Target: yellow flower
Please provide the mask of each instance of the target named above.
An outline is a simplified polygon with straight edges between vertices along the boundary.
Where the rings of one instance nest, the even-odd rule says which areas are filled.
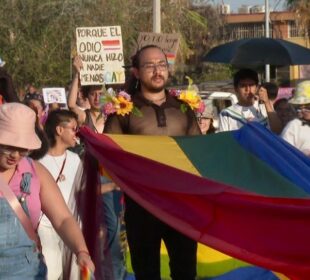
[[[201,99],[200,97],[195,90],[184,90],[183,92],[182,90],[179,96],[179,99],[186,103],[190,106],[191,109],[195,109],[199,108]]]
[[[117,114],[124,116],[124,115],[128,114],[132,111],[133,107],[133,103],[122,96],[117,96],[119,97],[115,98],[117,100],[114,100]]]

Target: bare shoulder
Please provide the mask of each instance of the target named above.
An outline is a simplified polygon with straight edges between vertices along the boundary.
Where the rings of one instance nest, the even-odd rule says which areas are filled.
[[[47,169],[39,162],[35,160],[33,161],[36,171],[38,172],[47,171]]]
[[[39,178],[41,182],[46,180],[53,179],[52,176],[46,168],[46,167],[41,164],[41,163],[37,161],[32,161],[34,162],[34,166]]]

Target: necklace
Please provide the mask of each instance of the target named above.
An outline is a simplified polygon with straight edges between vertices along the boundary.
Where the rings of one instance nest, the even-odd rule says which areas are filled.
[[[58,169],[60,170],[58,175],[56,179],[56,183],[58,183],[58,181],[61,182],[66,180],[66,178],[64,174],[62,173],[64,169],[67,157],[67,151],[65,154],[65,157],[62,163],[61,167],[60,169],[59,165],[56,160],[54,156],[52,156],[53,159]]]

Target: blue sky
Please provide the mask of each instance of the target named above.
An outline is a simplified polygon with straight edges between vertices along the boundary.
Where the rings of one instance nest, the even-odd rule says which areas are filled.
[[[265,0],[223,0],[225,4],[230,4],[231,11],[237,12],[238,7],[239,7],[244,4],[247,5],[265,5]],[[275,10],[279,11],[280,10],[285,6],[286,1],[284,0],[269,0],[269,6]],[[216,1],[213,2],[222,3],[222,0],[218,0]]]

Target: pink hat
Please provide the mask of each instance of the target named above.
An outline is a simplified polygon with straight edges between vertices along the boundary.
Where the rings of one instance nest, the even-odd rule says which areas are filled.
[[[32,150],[37,149],[41,147],[41,142],[37,135],[35,131],[35,126],[36,116],[34,111],[30,108],[20,103],[6,103],[0,106],[0,144],[12,146]]]

